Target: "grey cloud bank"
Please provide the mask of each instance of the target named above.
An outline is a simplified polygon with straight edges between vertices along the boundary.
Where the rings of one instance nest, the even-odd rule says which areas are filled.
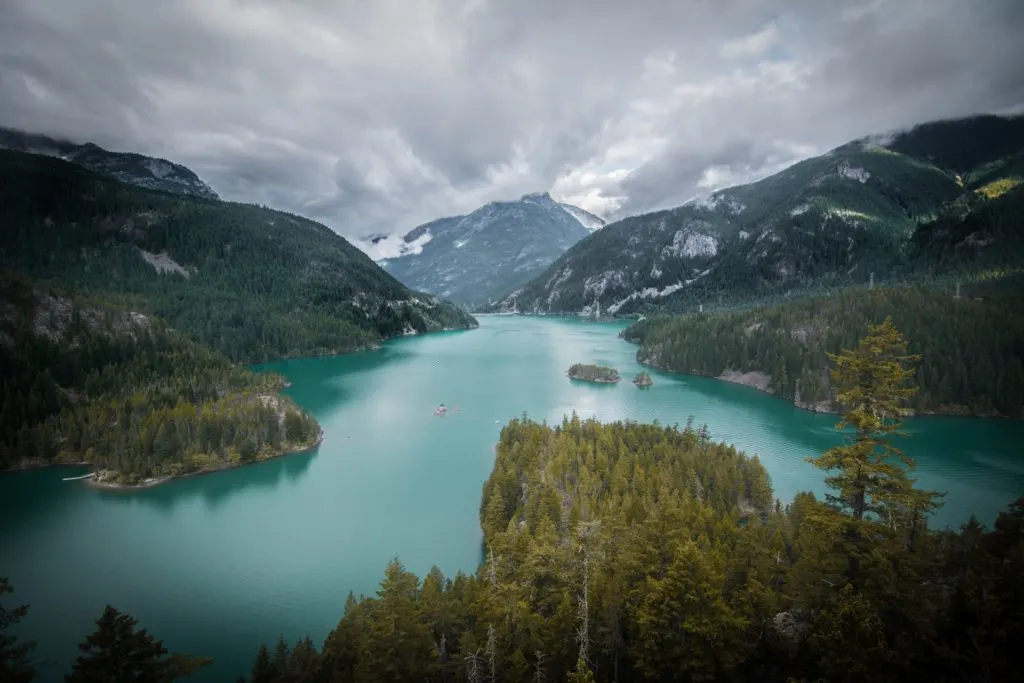
[[[7,0],[0,4],[0,124],[173,159],[194,169],[225,198],[263,203],[317,218],[347,237],[404,232],[431,218],[469,212],[484,203],[549,189],[556,198],[608,217],[663,208],[729,184],[747,181],[856,137],[928,120],[1019,107],[1024,101],[1024,3],[1014,0],[872,0],[833,4],[804,0],[662,0],[625,3],[609,0],[377,0],[369,2],[314,0],[89,0]]]

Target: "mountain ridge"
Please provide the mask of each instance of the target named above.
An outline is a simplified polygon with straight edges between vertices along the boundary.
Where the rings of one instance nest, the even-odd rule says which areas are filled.
[[[406,334],[476,326],[473,317],[436,297],[412,291],[379,268],[367,255],[325,226],[301,217],[262,207],[142,189],[56,158],[0,149],[0,206],[6,211],[7,227],[0,234],[0,265],[40,281],[52,281],[159,318],[193,339],[237,361],[255,362],[282,357],[339,353],[373,346],[386,338]]]
[[[90,142],[81,144],[44,135],[0,127],[0,148],[58,158],[133,185],[147,189],[157,190],[209,199],[220,199],[219,195],[192,170],[180,164],[161,158],[132,153],[110,151]]]
[[[672,209],[623,218],[577,243],[537,277],[486,309],[541,313],[633,314],[667,307],[694,310],[701,306],[776,296],[800,289],[842,286],[899,274],[921,249],[913,240],[922,226],[941,218],[957,203],[977,203],[980,189],[999,186],[999,195],[985,200],[1017,201],[1012,191],[1024,167],[1024,117],[983,116],[925,124],[888,137],[870,136],[849,142],[754,183],[724,189]]]

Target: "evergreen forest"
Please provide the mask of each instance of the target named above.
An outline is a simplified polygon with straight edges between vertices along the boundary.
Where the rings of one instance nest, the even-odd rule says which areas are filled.
[[[624,339],[640,344],[638,360],[666,371],[717,377],[728,371],[765,373],[769,391],[803,406],[836,411],[835,390],[829,379],[829,355],[853,346],[865,332],[864,322],[892,316],[899,329],[906,333],[910,350],[921,357],[913,380],[920,390],[909,400],[913,412],[1024,418],[1024,310],[1020,305],[1024,284],[1020,274],[970,282],[959,288],[953,280],[943,286],[915,285],[838,290],[828,295],[728,312],[653,317],[640,321],[623,332]]]
[[[477,322],[461,309],[428,295],[414,293],[375,265],[370,258],[324,225],[297,216],[257,206],[142,189],[59,160],[0,149],[0,204],[4,211],[4,225],[0,233],[0,266],[52,285],[157,317],[183,334],[237,362],[257,362],[291,356],[341,353],[373,346],[383,339],[406,333],[472,327]]]
[[[135,484],[145,479],[166,477],[236,465],[311,446],[320,434],[316,421],[278,392],[284,383],[280,376],[253,373],[165,326],[162,322],[124,309],[71,297],[57,290],[44,290],[19,275],[0,272],[0,346],[4,346],[4,360],[0,367],[0,469],[57,463],[88,463],[110,483]]]

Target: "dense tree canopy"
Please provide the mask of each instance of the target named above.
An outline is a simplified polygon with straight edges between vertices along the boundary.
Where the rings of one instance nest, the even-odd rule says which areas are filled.
[[[828,354],[851,348],[866,331],[864,321],[880,321],[889,315],[906,335],[910,352],[921,356],[913,380],[920,391],[909,399],[913,411],[1016,417],[1024,417],[1024,313],[1019,304],[1022,290],[1017,278],[963,286],[957,300],[956,285],[891,287],[837,291],[831,295],[725,313],[648,318],[623,332],[625,339],[642,344],[637,359],[664,370],[717,377],[727,370],[766,373],[770,392],[809,407],[824,401],[831,408],[835,393],[828,375]]]
[[[320,432],[315,420],[277,392],[284,383],[279,376],[252,373],[162,325],[161,321],[109,306],[97,305],[38,288],[19,277],[0,276],[0,300],[6,302],[6,314],[0,320],[0,343],[4,348],[4,361],[0,366],[0,468],[48,462],[86,462],[130,484],[141,478],[173,475],[257,459],[310,445]]]
[[[468,314],[431,296],[415,294],[377,266],[366,255],[325,226],[297,216],[256,206],[170,194],[134,187],[54,159],[0,149],[0,203],[5,215],[0,235],[0,266],[21,272],[159,317],[177,330],[235,360],[253,362],[286,356],[350,351],[402,333],[472,326],[476,323]]]

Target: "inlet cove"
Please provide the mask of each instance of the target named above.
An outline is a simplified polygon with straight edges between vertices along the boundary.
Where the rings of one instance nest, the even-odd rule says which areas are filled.
[[[132,615],[171,650],[216,658],[188,680],[226,681],[251,671],[259,645],[310,637],[317,647],[338,623],[349,593],[373,595],[393,557],[422,578],[435,566],[447,576],[475,572],[482,561],[481,504],[503,427],[518,418],[557,426],[566,417],[680,426],[707,427],[708,438],[760,459],[776,496],[785,505],[800,491],[825,492],[822,474],[805,460],[841,442],[834,415],[804,411],[788,400],[725,381],[660,372],[636,361],[638,347],[619,337],[626,324],[521,316],[480,316],[480,328],[386,341],[379,349],[347,355],[287,360],[254,367],[286,377],[288,398],[319,421],[324,439],[313,450],[138,490],[110,491],[63,479],[87,474],[84,467],[51,467],[0,475],[0,564],[16,588],[15,601],[32,605],[17,634],[38,641],[39,678],[45,682],[62,680],[75,658],[77,645],[108,603]],[[1024,422],[1007,420],[921,416],[907,421],[900,444],[917,462],[917,487],[946,493],[944,504],[929,521],[930,527],[959,527],[973,515],[987,526],[1024,490],[1024,464],[1019,458]],[[578,364],[615,369],[625,382],[599,383],[568,378],[566,369]],[[522,439],[539,438],[527,429]]]

